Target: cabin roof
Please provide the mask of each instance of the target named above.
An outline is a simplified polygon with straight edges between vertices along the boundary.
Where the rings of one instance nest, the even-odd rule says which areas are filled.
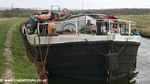
[[[103,19],[103,17],[107,16],[104,14],[78,14],[76,15],[72,15],[71,18],[74,18],[84,16],[88,16],[93,18],[94,19]]]

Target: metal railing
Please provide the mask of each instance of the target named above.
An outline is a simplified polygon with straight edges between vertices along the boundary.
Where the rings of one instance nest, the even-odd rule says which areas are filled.
[[[75,31],[76,35],[79,35],[80,31],[79,33],[79,25],[80,21],[85,21],[85,25],[84,23],[85,26],[88,20],[89,20],[93,21],[92,20],[98,21],[99,20],[105,22],[107,22],[109,24],[108,27],[108,33],[112,33],[111,32],[112,29],[111,24],[119,22],[123,22],[127,24],[128,24],[128,36],[132,35],[131,34],[131,29],[132,31],[131,27],[133,23],[134,24],[136,23],[132,21],[130,21],[119,19],[81,19],[77,18],[75,19],[63,21],[53,22],[52,20],[50,23],[55,23],[56,25],[61,24],[70,23],[74,23],[75,25]],[[37,26],[37,30],[38,32],[36,33],[40,34],[40,25],[45,25],[49,23],[49,22],[45,22],[47,23],[38,23]],[[117,28],[118,30],[119,25]],[[96,23],[95,24],[96,26]]]

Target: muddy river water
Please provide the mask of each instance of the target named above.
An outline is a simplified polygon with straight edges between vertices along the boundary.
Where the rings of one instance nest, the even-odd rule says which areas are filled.
[[[145,38],[141,38],[141,44],[138,51],[137,58],[137,63],[136,67],[137,65],[135,72],[136,73],[132,75],[125,78],[124,78],[114,81],[113,80],[111,84],[150,84],[150,39]],[[77,80],[62,78],[57,78],[49,77],[49,84],[108,84],[106,83],[101,81],[97,81],[81,80]]]
[[[136,81],[136,84],[150,84],[150,39],[145,38],[141,38],[141,43],[140,47],[138,51],[137,61],[137,65],[136,72],[138,72],[138,74],[130,81]]]

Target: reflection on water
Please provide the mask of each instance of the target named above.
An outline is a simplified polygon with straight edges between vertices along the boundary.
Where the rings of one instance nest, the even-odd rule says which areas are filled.
[[[113,81],[112,82],[111,84],[150,84],[150,39],[142,38],[141,39],[141,44],[138,51],[137,60],[137,67],[135,71],[136,74],[129,75],[128,77]],[[49,76],[49,84],[108,84],[104,81],[99,81],[83,80],[78,80],[66,78]]]

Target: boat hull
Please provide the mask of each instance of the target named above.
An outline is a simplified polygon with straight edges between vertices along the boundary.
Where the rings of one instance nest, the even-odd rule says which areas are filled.
[[[41,59],[46,61],[46,68],[49,73],[49,75],[53,74],[65,77],[67,77],[79,79],[98,80],[106,80],[111,77],[111,79],[115,79],[118,78],[123,77],[133,72],[136,67],[136,63],[137,51],[140,44],[141,43],[136,42],[114,41],[100,41],[90,42],[84,41],[86,42],[72,42],[56,44],[44,45],[39,45],[35,47],[34,53],[34,57],[38,58],[39,61],[40,60],[40,56],[43,58]],[[112,54],[112,53],[116,53],[117,54]],[[110,77],[110,73],[111,71],[111,75]],[[44,58],[47,57],[46,59]],[[109,71],[109,75],[108,73]]]

